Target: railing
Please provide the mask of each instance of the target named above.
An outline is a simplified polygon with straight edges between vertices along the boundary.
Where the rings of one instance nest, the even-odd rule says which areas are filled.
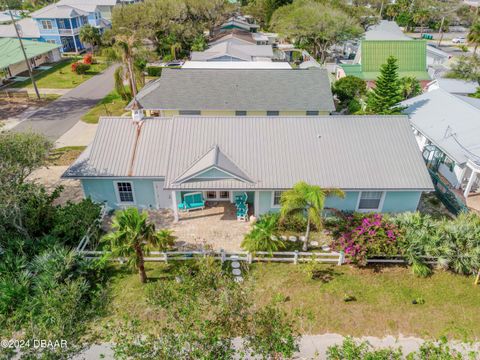
[[[434,185],[435,191],[437,195],[448,210],[457,215],[461,212],[467,212],[469,211],[467,207],[449,187],[449,186],[442,181],[437,173],[430,169],[428,169]]]
[[[108,212],[108,210],[107,206],[103,205],[102,206],[100,216],[100,218],[98,219],[88,228],[86,233],[80,241],[76,249],[77,251],[81,253],[85,253],[85,249],[91,242],[93,234],[92,231],[96,227],[103,222],[104,219]]]

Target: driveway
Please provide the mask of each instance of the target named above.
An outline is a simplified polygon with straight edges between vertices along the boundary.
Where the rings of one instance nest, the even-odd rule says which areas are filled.
[[[81,116],[114,89],[114,80],[113,75],[115,70],[118,65],[112,65],[102,73],[93,77],[71,90],[61,97],[35,112],[11,130],[21,132],[31,131],[43,134],[51,140],[55,141],[75,125],[81,118]]]

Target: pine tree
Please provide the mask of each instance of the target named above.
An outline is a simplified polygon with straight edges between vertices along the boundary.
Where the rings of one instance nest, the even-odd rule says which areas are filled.
[[[381,114],[386,115],[399,113],[401,109],[397,104],[403,100],[400,82],[399,81],[397,59],[391,55],[387,60],[387,63],[382,65],[380,70],[380,74],[377,79],[375,88],[369,93],[367,104],[367,112],[375,114]]]

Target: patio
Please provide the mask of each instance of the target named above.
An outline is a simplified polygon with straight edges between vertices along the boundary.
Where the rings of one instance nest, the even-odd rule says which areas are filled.
[[[179,213],[180,218],[178,222],[174,222],[174,215],[173,211],[169,209],[165,209],[149,212],[150,218],[155,224],[158,229],[167,228],[173,230],[174,234],[177,238],[177,245],[180,250],[205,249],[236,251],[241,249],[240,245],[243,240],[245,234],[250,230],[251,226],[249,222],[239,221],[236,218],[235,209],[234,205],[228,202],[212,202],[207,204],[205,209]]]

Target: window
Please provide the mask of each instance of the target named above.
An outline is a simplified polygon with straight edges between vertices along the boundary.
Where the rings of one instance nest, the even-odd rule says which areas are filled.
[[[284,191],[274,191],[273,194],[272,203],[272,207],[280,207],[281,203],[281,196],[283,192]]]
[[[317,116],[319,115],[319,111],[306,111],[306,115],[309,116]]]
[[[206,194],[207,199],[216,199],[216,191],[207,191]]]
[[[201,114],[200,110],[180,110],[179,113],[179,115],[201,115]]]
[[[243,110],[241,111],[235,111],[235,116],[245,116],[247,115],[247,111],[243,111]]]
[[[150,116],[153,117],[160,117],[161,115],[160,116],[160,111],[158,110],[153,110],[151,111],[150,112]]]
[[[56,44],[56,41],[54,40],[48,40],[46,41],[47,43]]]
[[[117,187],[118,197],[119,202],[124,203],[134,203],[134,199],[133,190],[132,184],[129,182],[118,182],[116,183]]]
[[[53,26],[51,21],[47,20],[42,20],[41,22],[42,28],[48,30],[53,29]]]
[[[444,165],[452,172],[454,171],[455,163],[453,160],[448,157],[445,157],[443,160]]]
[[[365,191],[361,193],[358,208],[358,210],[379,210],[383,196],[384,193],[380,191]]]
[[[277,116],[279,115],[279,111],[267,111],[267,116]]]
[[[219,194],[219,198],[222,199],[229,199],[229,192],[227,191],[220,191]]]

